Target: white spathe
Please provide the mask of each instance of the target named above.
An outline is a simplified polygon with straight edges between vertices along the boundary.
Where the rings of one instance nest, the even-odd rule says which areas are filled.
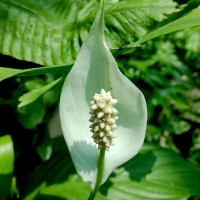
[[[110,151],[105,153],[105,164],[102,185],[115,168],[127,161],[136,155],[140,149],[143,143],[145,135],[147,116],[146,102],[143,95],[139,89],[119,71],[118,67],[104,40],[104,30],[103,5],[101,5],[89,34],[88,38],[83,44],[72,69],[68,75],[63,86],[60,102],[60,116],[63,133],[76,169],[84,181],[90,182],[92,188],[94,189],[96,178],[98,156],[99,152],[98,147],[93,141],[89,126],[91,123],[89,122],[90,116],[89,111],[94,94],[99,92],[102,88],[106,91],[111,91],[113,98],[119,100],[115,107],[119,112],[118,114],[119,118],[117,122],[118,129],[115,131],[118,136],[115,140],[115,146],[110,147]]]

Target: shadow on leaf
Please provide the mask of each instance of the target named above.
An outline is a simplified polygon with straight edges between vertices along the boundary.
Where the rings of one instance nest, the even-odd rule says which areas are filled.
[[[65,181],[69,179],[69,176],[76,173],[73,163],[69,154],[66,149],[66,151],[64,152],[59,152],[61,153],[55,155],[49,160],[45,162],[36,168],[36,170],[29,176],[28,181],[25,188],[24,189],[22,195],[23,198],[30,194],[35,190],[40,190],[40,186],[45,183],[46,186],[51,186],[51,185],[64,183]]]
[[[11,173],[9,174],[0,174],[0,186],[1,190],[0,195],[0,199],[6,199],[8,194],[9,194],[10,190],[9,192],[9,189],[11,185],[12,175]]]
[[[146,175],[152,172],[152,169],[156,160],[156,156],[154,155],[152,151],[146,151],[148,152],[138,154],[133,158],[115,170],[111,175],[104,185],[103,184],[99,190],[99,191],[102,195],[107,196],[109,188],[113,185],[114,181],[111,180],[116,176],[119,178],[120,176],[123,177],[127,176],[127,171],[131,181],[138,181],[138,182],[145,178]]]
[[[156,156],[154,155],[152,151],[147,151],[149,152],[139,154],[137,155],[129,161],[120,167],[126,168],[124,169],[129,172],[129,176],[131,180],[136,181],[140,181],[145,178],[146,175],[150,173],[151,173],[151,169],[152,169],[156,160]]]
[[[94,145],[89,144],[84,141],[77,141],[73,143],[73,144],[70,148],[70,153],[73,155],[74,152],[82,152],[82,156],[84,153],[84,157],[77,158],[76,163],[77,162],[79,162],[82,164],[76,165],[81,168],[77,168],[78,173],[79,172],[90,173],[91,171],[95,171],[96,167],[96,165],[95,161],[97,158],[97,151],[98,151],[96,146]],[[95,162],[91,162],[92,159]],[[77,157],[77,155],[75,156]]]

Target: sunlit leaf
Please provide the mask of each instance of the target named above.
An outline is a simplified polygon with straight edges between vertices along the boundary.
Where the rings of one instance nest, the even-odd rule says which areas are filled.
[[[9,194],[11,186],[12,176],[13,171],[14,167],[14,154],[13,143],[11,138],[9,135],[5,135],[0,137],[0,189],[1,187],[0,194],[0,199],[2,200],[6,200],[8,194]]]
[[[27,1],[21,0],[0,0],[0,52],[3,54],[9,55],[22,60],[30,61],[44,65],[60,65],[71,64],[75,59],[82,43],[86,39],[88,32],[95,17],[95,12],[97,8],[98,2],[97,0],[86,0],[82,1],[66,0],[60,0],[56,1],[52,0],[42,0],[38,1],[32,0]],[[147,32],[148,28],[153,22],[163,20],[169,14],[178,11],[176,7],[177,4],[171,0],[148,0],[150,1],[142,0],[133,1],[131,0],[118,1],[112,2],[111,0],[106,2],[105,12],[106,24],[106,37],[109,47],[118,47],[121,45],[134,42],[136,38],[142,36]]]

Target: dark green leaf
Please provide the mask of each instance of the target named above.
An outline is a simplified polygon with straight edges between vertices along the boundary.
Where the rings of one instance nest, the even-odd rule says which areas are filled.
[[[44,138],[42,142],[36,149],[41,159],[44,161],[48,160],[52,154],[52,146],[50,137],[48,132],[46,132]]]
[[[28,105],[17,110],[21,113],[20,114],[18,118],[18,119],[21,123],[26,129],[33,129],[38,125],[42,123],[44,118],[46,109],[43,104],[42,101],[41,97],[40,99],[39,99]]]

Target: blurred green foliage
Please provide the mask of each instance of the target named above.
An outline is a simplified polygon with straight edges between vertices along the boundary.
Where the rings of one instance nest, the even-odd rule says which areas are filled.
[[[186,147],[188,151],[186,155],[182,155],[186,158],[189,157],[192,144],[197,136],[196,131],[198,131],[200,120],[199,121],[200,92],[199,88],[200,84],[199,71],[199,67],[200,37],[200,26],[163,36],[145,43],[143,46],[132,49],[122,55],[118,56],[118,60],[119,66],[122,72],[141,88],[146,97],[148,108],[148,122],[146,141],[150,142],[154,141],[159,143],[163,146],[174,148],[179,151],[184,151],[185,146],[180,147],[175,147],[174,144],[179,146],[177,138],[182,138],[182,135],[188,135],[188,140],[186,139],[190,146]],[[196,158],[195,164],[199,162],[200,157]]]

